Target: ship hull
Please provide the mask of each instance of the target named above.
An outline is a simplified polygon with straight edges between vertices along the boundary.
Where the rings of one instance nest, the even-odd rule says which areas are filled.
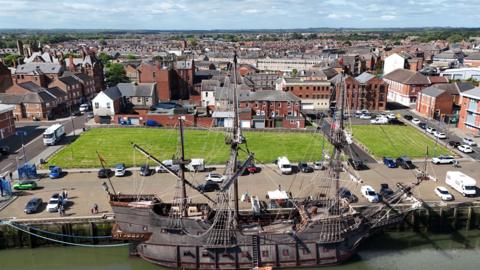
[[[213,248],[206,245],[209,236],[205,233],[211,225],[200,220],[183,220],[184,231],[172,231],[166,229],[173,220],[168,217],[158,216],[150,209],[146,208],[142,209],[112,206],[115,214],[116,222],[114,237],[121,240],[132,240],[131,255],[137,255],[149,262],[170,268],[193,269],[251,269],[255,267],[266,267],[281,268],[304,267],[339,264],[351,257],[355,252],[360,242],[370,234],[367,227],[361,226],[345,235],[342,239],[335,239],[326,242],[322,240],[322,225],[313,223],[300,233],[293,232],[293,225],[286,224],[287,229],[282,232],[254,231],[244,232],[235,231],[236,245],[226,248]],[[132,238],[115,237],[117,235],[127,235]]]

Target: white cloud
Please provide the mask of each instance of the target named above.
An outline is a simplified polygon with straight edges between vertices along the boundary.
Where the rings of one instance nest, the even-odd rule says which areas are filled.
[[[389,21],[393,20],[397,18],[395,15],[382,15],[381,18],[382,20]]]

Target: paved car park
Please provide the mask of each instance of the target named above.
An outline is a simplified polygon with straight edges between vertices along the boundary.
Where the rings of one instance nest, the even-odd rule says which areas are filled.
[[[43,178],[38,181],[40,189],[29,191],[24,191],[9,205],[0,214],[0,218],[33,218],[58,217],[59,213],[50,213],[45,210],[46,204],[53,193],[59,193],[65,188],[68,193],[68,203],[66,207],[66,216],[90,216],[93,204],[98,204],[100,214],[111,212],[107,194],[101,185],[107,179],[99,179],[96,172],[88,172],[86,173],[69,173],[62,178],[56,179]],[[304,197],[325,190],[326,176],[324,171],[315,171],[311,173],[298,173],[290,175],[281,175],[274,165],[261,166],[262,172],[239,177],[239,195],[247,193],[258,196],[264,200],[267,192],[279,188],[291,192],[294,197]],[[116,192],[125,194],[154,193],[163,200],[168,201],[180,192],[176,187],[176,181],[172,175],[165,173],[156,173],[147,177],[140,176],[138,171],[130,171],[123,177],[111,177]],[[398,168],[388,168],[382,164],[369,164],[370,170],[356,171],[364,183],[353,182],[347,173],[341,173],[340,186],[346,187],[356,195],[359,199],[357,203],[364,204],[368,203],[360,193],[361,186],[370,185],[379,193],[381,183],[387,183],[392,189],[396,188],[396,183],[410,183],[415,182],[415,171]],[[454,168],[450,165],[434,165],[428,162],[427,171],[439,181],[425,181],[414,190],[414,194],[426,201],[440,201],[434,192],[435,187],[440,185],[445,186],[454,196],[456,201],[476,201],[479,197],[465,198],[445,184],[445,175],[448,170],[459,170],[476,179],[480,179],[480,171],[476,162],[462,161],[459,168]],[[45,201],[40,213],[26,215],[23,210],[28,201],[35,196]],[[188,173],[187,178],[194,184],[203,183],[207,172],[201,172],[194,174]],[[188,187],[188,193],[194,202],[207,202],[201,194]],[[241,203],[242,208],[249,209],[251,204]],[[424,163],[416,163],[418,167],[423,167]],[[215,198],[214,193],[209,193],[211,197]],[[221,169],[215,171],[222,173]]]

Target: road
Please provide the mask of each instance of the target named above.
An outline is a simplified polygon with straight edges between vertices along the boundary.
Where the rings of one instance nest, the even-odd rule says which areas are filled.
[[[15,170],[17,166],[17,162],[21,163],[25,161],[25,156],[27,161],[32,159],[46,149],[43,143],[42,136],[43,131],[48,127],[56,123],[61,123],[65,125],[66,134],[72,133],[74,127],[76,129],[82,129],[85,125],[85,115],[73,117],[73,127],[72,125],[72,119],[69,118],[58,121],[23,122],[16,123],[16,127],[17,131],[26,131],[28,136],[24,137],[25,151],[25,155],[22,149],[21,137],[19,136],[13,135],[1,142],[2,146],[4,144],[10,146],[11,155],[6,156],[2,156],[0,163],[0,174],[10,171]]]
[[[44,210],[36,214],[28,215],[23,212],[24,207],[30,198],[37,197],[44,199],[44,209],[48,200],[52,193],[59,192],[64,188],[68,190],[70,202],[67,209],[67,216],[84,216],[91,215],[90,210],[94,203],[98,204],[101,213],[111,212],[107,195],[102,186],[103,179],[98,179],[95,172],[86,173],[70,173],[62,178],[54,180],[46,178],[39,180],[40,189],[32,191],[26,191],[8,206],[0,212],[0,218],[8,218],[12,217],[25,218],[57,217],[58,213],[49,213]],[[326,182],[325,171],[316,171],[312,173],[299,173],[292,175],[280,175],[274,165],[262,166],[262,171],[254,175],[241,176],[239,180],[239,194],[241,195],[247,192],[251,195],[256,195],[263,201],[267,192],[275,190],[280,186],[283,190],[290,191],[294,197],[300,198],[325,192],[327,183],[334,187],[334,181]],[[348,174],[340,173],[340,185],[347,188],[357,195],[359,204],[369,204],[360,193],[361,186],[366,184],[370,185],[379,192],[380,183],[386,183],[394,189],[398,182],[407,184],[415,182],[415,171],[398,168],[393,169],[387,168],[382,164],[370,164],[370,169],[357,172],[364,183],[352,182]],[[140,176],[137,170],[124,177],[115,177],[111,179],[117,192],[125,194],[154,193],[161,199],[168,202],[180,191],[175,188],[176,180],[170,174],[156,174],[146,177]],[[434,192],[434,188],[439,185],[445,186],[445,178],[446,172],[453,169],[451,165],[434,165],[429,162],[426,170],[439,181],[425,181],[413,191],[415,195],[429,202],[439,201]],[[478,163],[473,161],[466,161],[461,163],[462,167],[457,169],[476,179],[480,179],[480,170],[477,169]],[[187,173],[187,178],[194,184],[202,183],[207,172],[194,174]],[[197,192],[188,188],[188,194],[193,202],[207,202],[205,198]],[[465,198],[451,189],[447,187],[455,197],[455,202],[470,202],[477,201],[480,197],[470,198]],[[241,202],[239,206],[243,209],[250,209],[250,204]],[[424,167],[422,162],[415,165]],[[210,194],[213,198],[215,194]]]

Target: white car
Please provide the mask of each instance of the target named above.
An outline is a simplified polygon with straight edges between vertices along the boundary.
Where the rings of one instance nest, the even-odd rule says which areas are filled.
[[[477,145],[475,141],[471,138],[466,138],[468,137],[464,138],[463,139],[463,143],[470,146],[475,146]]]
[[[413,118],[411,122],[416,125],[418,125],[421,121],[417,118]]]
[[[444,156],[443,155],[436,157],[432,158],[432,163],[437,164],[453,164],[455,162],[455,158],[452,156]]]
[[[208,181],[212,181],[218,183],[220,183],[224,181],[225,177],[223,175],[215,173],[210,173],[206,175],[205,180]]]
[[[56,194],[53,194],[48,203],[46,208],[48,212],[58,212],[58,207],[61,201],[62,204],[65,205],[66,199],[61,198],[59,194],[58,193],[54,193]]]
[[[366,114],[364,113],[358,118],[363,119],[367,119],[367,120],[372,118],[370,114]]]
[[[437,186],[435,189],[435,194],[439,197],[444,201],[448,201],[453,200],[453,197],[448,191],[445,187],[441,186]]]
[[[375,119],[370,120],[370,123],[373,124],[387,124],[388,122],[388,118],[381,116],[383,117],[378,117]]]
[[[116,165],[115,170],[115,175],[116,177],[120,177],[125,176],[126,170],[125,165],[122,163],[120,163]]]
[[[458,150],[464,153],[473,153],[473,150],[471,146],[467,145],[460,145],[459,147],[458,145]]]
[[[366,185],[361,187],[361,192],[364,197],[370,202],[372,202],[374,203],[379,201],[379,198],[377,194],[374,189],[370,186],[368,185]]]
[[[85,104],[81,104],[79,108],[80,113],[81,112],[85,112],[89,110],[89,104],[83,103]]]
[[[389,119],[392,120],[397,118],[395,114],[393,113],[389,113],[385,116]]]
[[[180,165],[178,164],[174,164],[173,160],[163,160],[162,163],[171,170],[175,172],[178,172],[180,169]],[[155,172],[158,173],[165,173],[168,171],[162,166],[156,166],[155,168]]]
[[[437,131],[436,131],[432,134],[439,139],[446,139],[447,137],[445,133]]]
[[[436,131],[436,129],[432,127],[427,127],[426,129],[426,133],[427,132],[431,134],[434,134]]]
[[[322,161],[315,161],[313,166],[314,170],[321,170],[325,169],[324,162]]]

